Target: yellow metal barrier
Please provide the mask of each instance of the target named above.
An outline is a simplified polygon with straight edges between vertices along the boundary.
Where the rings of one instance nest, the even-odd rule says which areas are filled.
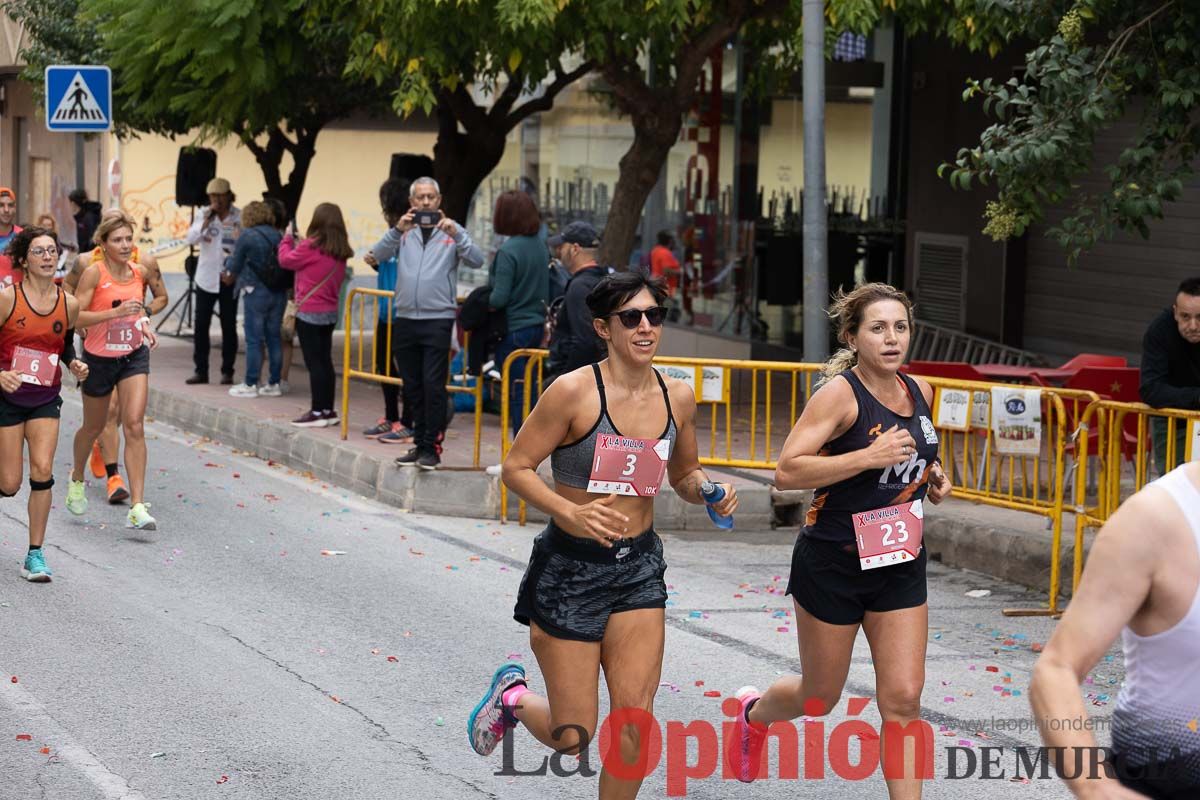
[[[1200,412],[1175,409],[1155,409],[1145,404],[1104,400],[1090,405],[1082,418],[1076,452],[1077,472],[1074,485],[1075,532],[1072,589],[1077,590],[1082,576],[1086,528],[1100,528],[1112,515],[1124,499],[1140,490],[1151,480],[1150,471],[1153,460],[1154,427],[1161,427],[1164,449],[1158,474],[1169,471],[1188,458],[1187,444],[1189,432],[1200,426]],[[1096,461],[1095,501],[1089,506],[1091,462],[1094,457]],[[1193,460],[1200,459],[1200,453],[1192,451],[1189,456]],[[1184,452],[1179,451],[1179,440],[1184,439]],[[1123,467],[1129,461],[1128,473]]]
[[[345,331],[342,378],[341,437],[344,441],[348,437],[349,386],[352,378],[400,386],[404,384],[400,377],[392,375],[392,331],[394,292],[358,287],[351,289],[346,300]],[[473,466],[479,469],[482,427],[482,377],[476,379],[473,387],[467,385],[466,358],[463,362],[462,384],[448,383],[447,390],[450,394],[460,393],[473,395],[475,402],[473,446]],[[386,341],[382,343],[373,335],[376,328],[380,303],[387,303]],[[376,372],[378,350],[381,346],[386,348],[384,374]],[[365,341],[368,323],[372,334],[370,348],[366,347]],[[464,335],[464,352],[469,341],[469,333]],[[352,352],[358,356],[352,365]],[[369,355],[369,362],[364,363],[364,355]],[[353,325],[357,310],[357,326]],[[356,332],[357,346],[353,347]]]

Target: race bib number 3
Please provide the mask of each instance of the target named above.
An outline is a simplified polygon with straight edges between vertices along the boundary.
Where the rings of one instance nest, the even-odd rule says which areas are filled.
[[[923,524],[923,505],[921,499],[913,502],[852,514],[861,570],[873,569],[913,560],[919,555],[922,542]]]
[[[136,328],[136,319],[122,318],[109,321],[106,339],[107,349],[111,351],[131,352],[141,345],[141,330]]]
[[[597,435],[593,465],[587,491],[593,493],[616,494],[646,497],[656,496],[662,484],[670,454],[670,441],[663,439],[639,439],[607,434]]]
[[[13,352],[12,363],[12,369],[20,374],[22,382],[42,386],[53,386],[59,359],[58,355],[44,352],[21,346],[16,346]]]

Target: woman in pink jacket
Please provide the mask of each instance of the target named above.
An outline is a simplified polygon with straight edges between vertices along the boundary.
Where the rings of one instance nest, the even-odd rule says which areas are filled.
[[[332,336],[337,322],[339,292],[346,275],[346,261],[353,254],[341,210],[336,204],[322,203],[315,209],[304,240],[297,245],[294,237],[295,229],[289,230],[278,246],[278,259],[281,267],[295,272],[296,327],[306,367],[309,373],[312,401],[311,409],[290,424],[300,427],[323,427],[336,425],[339,420],[334,408],[334,399],[336,378],[332,357]]]

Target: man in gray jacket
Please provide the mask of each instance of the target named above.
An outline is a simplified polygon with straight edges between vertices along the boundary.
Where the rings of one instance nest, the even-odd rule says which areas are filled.
[[[403,381],[404,408],[410,410],[414,423],[414,448],[396,460],[397,465],[433,470],[440,464],[440,445],[446,424],[448,395],[446,385],[452,331],[457,309],[457,271],[460,263],[474,269],[483,265],[484,255],[462,226],[446,216],[439,208],[442,199],[437,182],[429,176],[414,180],[410,189],[411,207],[371,250],[379,264],[395,256],[397,263],[392,350]]]

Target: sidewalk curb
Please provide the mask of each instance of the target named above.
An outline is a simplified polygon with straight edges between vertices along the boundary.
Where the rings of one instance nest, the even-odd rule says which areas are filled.
[[[296,470],[311,472],[316,478],[409,512],[499,520],[501,481],[482,470],[439,470],[428,472],[413,468],[397,468],[390,458],[362,452],[345,442],[329,439],[279,421],[266,421],[236,409],[214,407],[183,395],[150,387],[147,408],[147,416]],[[665,530],[685,530],[711,527],[705,508],[683,502],[673,491],[665,490],[655,501],[656,526]],[[764,484],[739,487],[740,508],[736,515],[740,528],[769,529],[774,521],[771,488]],[[543,524],[547,518],[539,510],[528,508],[528,521]],[[517,497],[509,492],[509,520],[517,519]]]

